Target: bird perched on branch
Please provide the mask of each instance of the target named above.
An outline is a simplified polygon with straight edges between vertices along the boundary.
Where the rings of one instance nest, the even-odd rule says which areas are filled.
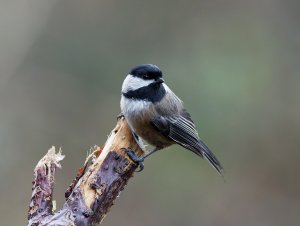
[[[218,173],[222,175],[222,166],[216,157],[212,152],[199,137],[190,115],[184,107],[182,102],[171,90],[165,83],[162,72],[157,66],[150,64],[146,64],[135,67],[131,70],[125,79],[122,86],[121,109],[122,113],[127,121],[136,139],[140,137],[156,148],[141,157],[136,156],[132,151],[127,152],[131,159],[139,163],[142,170],[144,159],[148,156],[159,150],[167,147],[173,144],[178,144],[200,156],[208,160],[211,165],[215,168]]]

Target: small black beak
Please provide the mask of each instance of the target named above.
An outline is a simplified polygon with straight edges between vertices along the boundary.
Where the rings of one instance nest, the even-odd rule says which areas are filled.
[[[163,78],[159,78],[155,80],[156,85],[157,84],[161,84],[164,83],[164,79]]]

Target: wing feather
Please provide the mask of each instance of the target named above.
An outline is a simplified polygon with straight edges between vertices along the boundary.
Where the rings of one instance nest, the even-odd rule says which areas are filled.
[[[152,123],[159,131],[163,131],[163,134],[167,136],[178,144],[190,150],[199,156],[203,157],[208,160],[211,165],[222,175],[222,167],[220,163],[216,157],[211,151],[204,143],[204,142],[199,139],[198,133],[192,120],[189,114],[185,110],[185,113],[181,115],[177,115],[172,117],[166,117],[161,116],[153,119]]]

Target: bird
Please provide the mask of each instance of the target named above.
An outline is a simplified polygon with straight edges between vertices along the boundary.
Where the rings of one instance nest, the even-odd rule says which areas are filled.
[[[160,150],[168,147],[174,144],[177,144],[191,151],[197,155],[207,160],[219,174],[223,176],[223,167],[217,158],[204,142],[200,139],[194,123],[190,115],[184,106],[182,100],[166,85],[162,72],[158,66],[151,64],[142,64],[131,69],[124,80],[122,85],[120,106],[121,108],[121,115],[124,116],[137,142],[140,138],[156,148],[140,157],[130,150],[128,152],[129,157],[134,161],[140,164],[141,170],[144,168],[143,162],[145,158]]]

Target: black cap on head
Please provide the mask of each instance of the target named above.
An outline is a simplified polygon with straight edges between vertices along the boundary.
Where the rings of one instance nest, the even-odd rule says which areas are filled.
[[[162,77],[162,72],[156,65],[150,64],[142,64],[144,65],[140,65],[132,69],[129,74],[133,75],[132,76],[141,78],[147,80],[153,79],[157,79]]]

